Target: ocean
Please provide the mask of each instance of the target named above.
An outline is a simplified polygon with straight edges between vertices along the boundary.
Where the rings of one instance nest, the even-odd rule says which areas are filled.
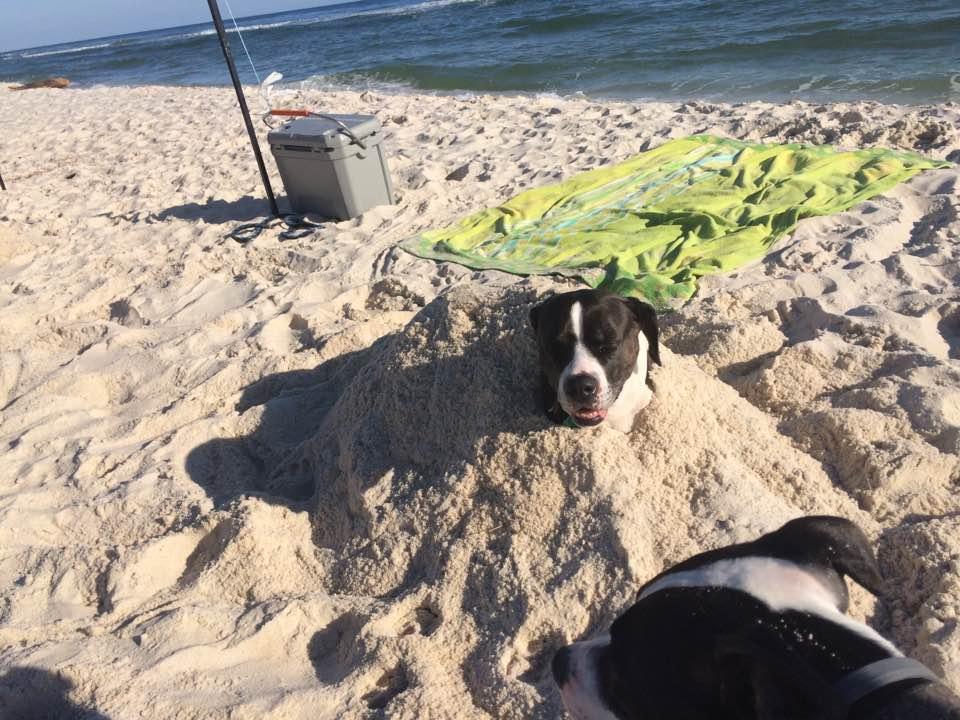
[[[960,3],[955,0],[869,1],[815,0],[799,3],[789,0],[613,0],[362,0],[352,3],[238,19],[241,32],[260,77],[279,70],[287,83],[307,82],[315,86],[458,93],[521,93],[584,94],[593,98],[733,101],[802,99],[807,101],[870,100],[903,103],[960,102]],[[15,81],[65,75],[77,85],[226,85],[229,79],[211,23],[0,53],[0,79]],[[235,32],[229,34],[243,82],[257,82]]]

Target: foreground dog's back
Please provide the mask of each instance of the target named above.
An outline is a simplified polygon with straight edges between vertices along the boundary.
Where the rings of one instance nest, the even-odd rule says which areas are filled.
[[[849,602],[843,576],[849,576],[876,594],[882,581],[870,543],[855,525],[839,517],[800,518],[755,541],[699,554],[658,575],[641,589],[639,600],[613,624],[609,636],[563,648],[555,655],[553,671],[570,714],[581,720],[734,719],[780,720],[929,718],[960,720],[960,700],[921,665],[906,658],[877,632],[843,614]]]

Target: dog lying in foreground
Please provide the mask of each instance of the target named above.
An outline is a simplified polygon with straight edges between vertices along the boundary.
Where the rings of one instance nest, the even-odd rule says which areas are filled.
[[[530,321],[537,339],[540,362],[541,401],[547,414],[554,422],[562,423],[569,417],[577,426],[596,426],[604,421],[622,432],[631,431],[636,413],[648,404],[652,397],[648,382],[648,360],[660,364],[657,318],[654,308],[635,298],[625,298],[602,290],[581,290],[556,295],[545,300],[530,310]]]
[[[876,595],[883,583],[871,545],[856,525],[842,518],[822,516],[796,519],[754,541],[699,554],[661,573],[641,588],[637,602],[613,623],[608,635],[560,648],[553,658],[552,671],[569,714],[579,720],[960,720],[960,699],[919,662],[909,659],[873,629],[845,615],[849,603],[845,575]]]

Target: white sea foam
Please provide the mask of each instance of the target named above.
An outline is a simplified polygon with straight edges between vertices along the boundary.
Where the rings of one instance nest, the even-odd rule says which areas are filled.
[[[109,47],[114,43],[109,42],[99,44],[83,46],[74,48],[68,48],[51,50],[42,52],[32,53],[25,52],[20,54],[20,58],[35,58],[63,54],[76,53],[84,51]]]
[[[246,25],[241,25],[237,28],[225,26],[227,33],[235,33],[238,29],[242,33],[291,26],[306,26],[340,21],[356,17],[379,16],[400,16],[417,14],[444,7],[462,4],[481,2],[486,0],[427,0],[419,3],[397,7],[383,8],[353,12],[327,14],[319,17],[291,19],[277,22]],[[210,28],[181,35],[170,36],[165,39],[185,39],[215,34],[215,29]]]
[[[365,16],[378,15],[405,15],[416,14],[453,5],[481,2],[484,0],[427,0],[411,5],[406,5],[398,7],[386,8],[363,11],[342,16],[343,17]]]

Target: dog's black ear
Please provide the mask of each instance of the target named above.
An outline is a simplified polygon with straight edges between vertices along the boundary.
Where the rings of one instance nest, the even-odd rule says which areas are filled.
[[[632,297],[628,297],[624,299],[648,341],[649,347],[649,355],[656,364],[662,366],[659,351],[659,330],[655,308],[649,304]]]
[[[790,521],[772,535],[779,536],[778,544],[792,548],[802,548],[811,559],[832,567],[837,573],[849,577],[876,596],[882,592],[883,579],[872,543],[858,526],[846,518],[831,516],[807,516]]]
[[[541,310],[541,306],[542,305],[538,304],[531,307],[529,313],[529,318],[534,334],[536,334],[538,330],[539,317]]]
[[[785,648],[776,638],[750,637],[743,634],[720,635],[716,640],[714,661],[728,706],[736,709],[735,717],[752,718],[759,720],[840,720],[845,716],[830,687],[799,656]]]

